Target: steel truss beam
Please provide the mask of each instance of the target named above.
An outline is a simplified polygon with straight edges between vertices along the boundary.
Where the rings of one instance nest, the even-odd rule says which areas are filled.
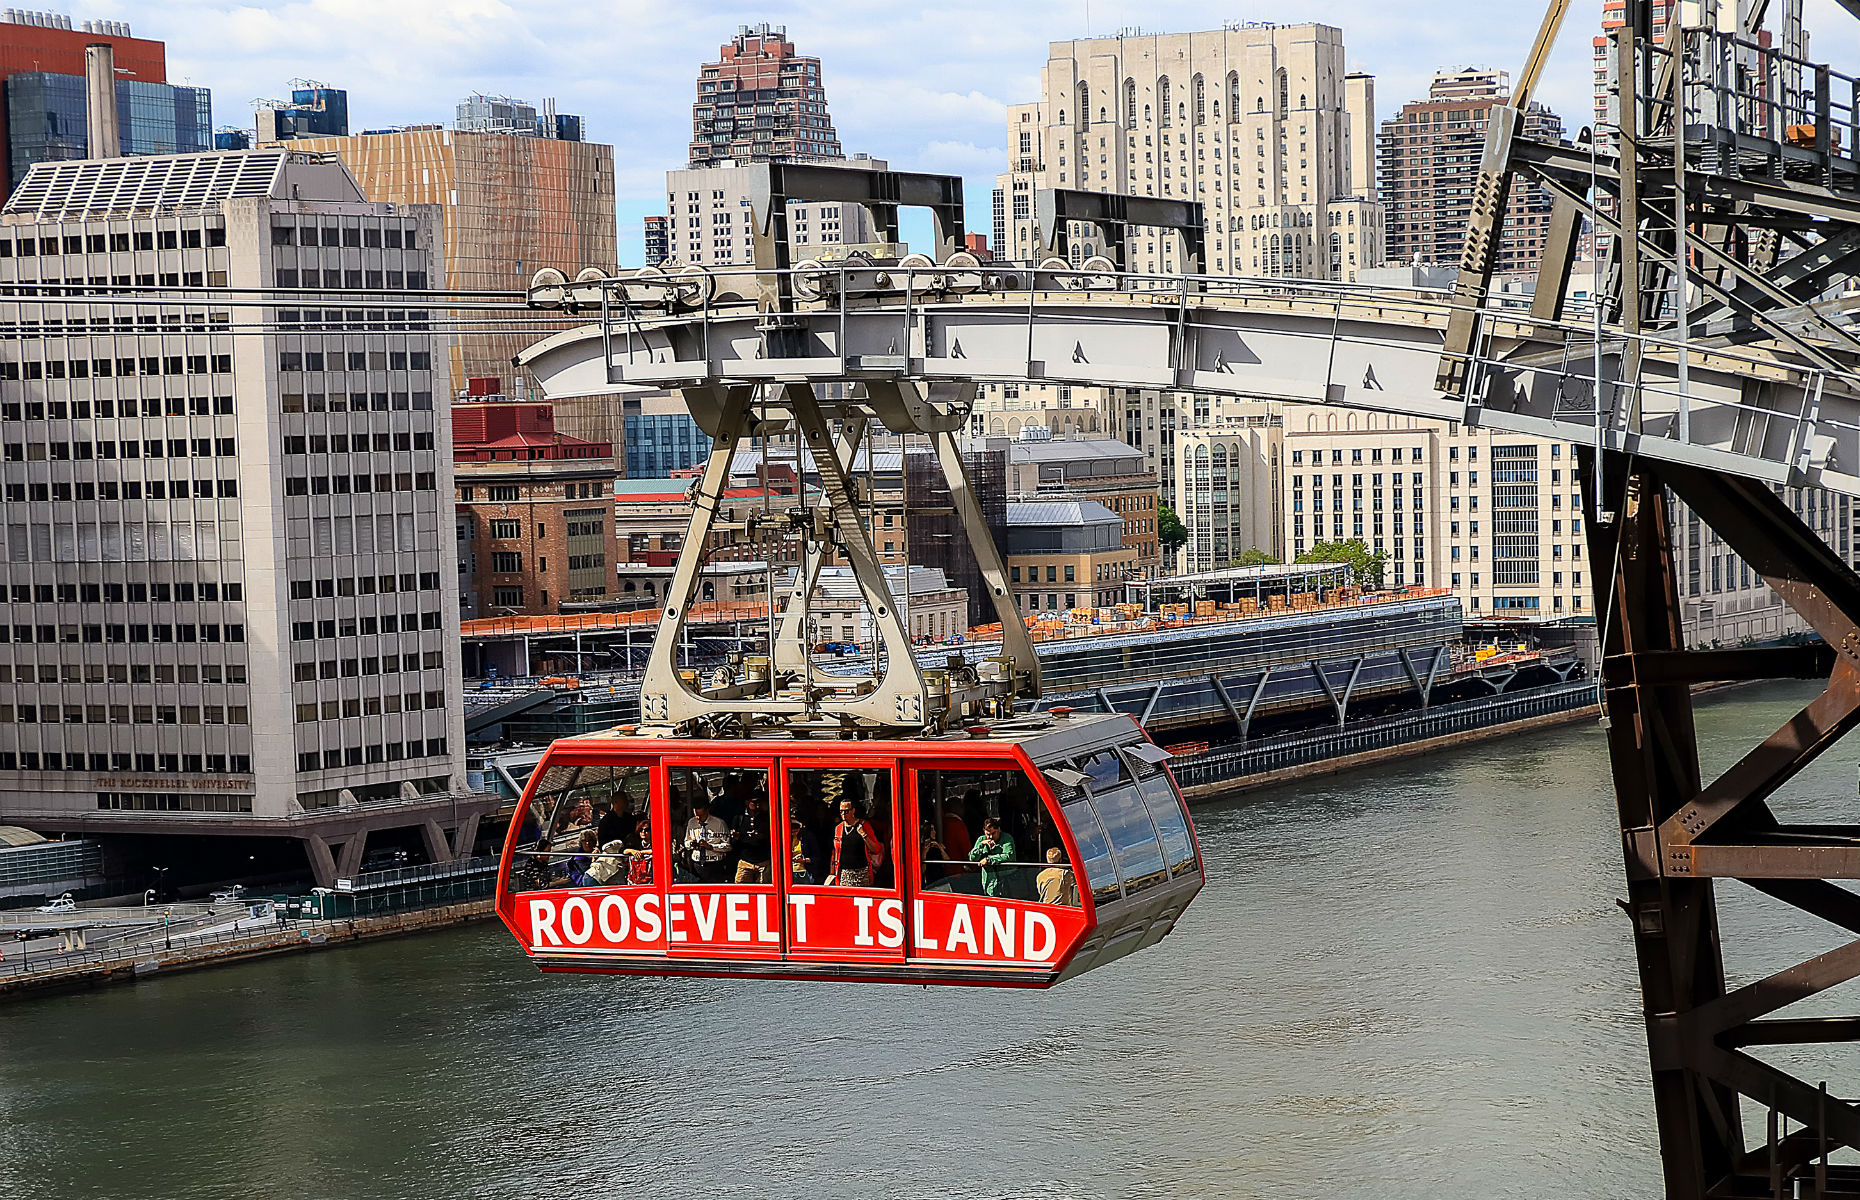
[[[1827,1164],[1830,1151],[1860,1147],[1860,1107],[1746,1053],[1750,1046],[1807,1046],[1860,1041],[1860,1017],[1776,1018],[1773,1013],[1860,976],[1860,937],[1732,991],[1726,988],[1714,878],[1735,880],[1853,935],[1860,935],[1860,895],[1830,880],[1860,877],[1860,824],[1792,825],[1779,820],[1768,803],[1779,788],[1860,722],[1860,580],[1768,486],[1704,471],[1611,454],[1604,464],[1605,496],[1586,496],[1591,562],[1614,566],[1596,574],[1595,610],[1602,618],[1605,706],[1627,876],[1627,902],[1639,965],[1668,1195],[1676,1200],[1726,1196],[1826,1195],[1851,1172]],[[1684,501],[1826,639],[1827,647],[1758,656],[1742,651],[1690,652],[1684,647],[1672,548],[1669,493]],[[1800,676],[1827,670],[1825,692],[1711,783],[1701,778],[1688,684],[1708,679]],[[1747,1145],[1742,1106],[1748,1101],[1768,1116],[1765,1144]],[[1593,479],[1594,457],[1585,451],[1584,476]]]

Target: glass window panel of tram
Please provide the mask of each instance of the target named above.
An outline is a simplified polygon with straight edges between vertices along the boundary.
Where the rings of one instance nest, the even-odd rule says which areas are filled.
[[[921,856],[920,891],[953,892],[1078,907],[1077,875],[1057,830],[1031,781],[1018,769],[976,770],[930,770],[917,772],[918,849]],[[992,819],[1000,821],[1000,838],[990,843],[987,826]]]
[[[1081,757],[1076,768],[1085,775],[1092,808],[1096,811],[1112,847],[1127,897],[1168,879],[1167,866],[1155,826],[1136,783],[1115,749],[1108,747]]]
[[[1126,755],[1127,765],[1137,779],[1139,791],[1160,837],[1170,877],[1175,877],[1192,872],[1198,868],[1196,848],[1181,798],[1161,765],[1145,763],[1132,755]]]
[[[787,844],[792,863],[793,883],[798,887],[846,886],[896,890],[897,884],[892,867],[894,841],[892,772],[887,769],[836,769],[790,768],[787,774],[789,833]],[[842,871],[854,857],[866,857],[865,865],[851,870],[866,872],[862,883],[833,878],[834,844],[842,822],[842,805],[852,803],[863,821],[869,823],[879,845],[875,858],[862,845],[842,847]]]
[[[554,766],[543,774],[524,813],[511,874],[513,891],[651,883],[650,767],[644,765]]]
[[[771,883],[768,768],[668,767],[668,842],[675,847],[673,882],[683,884]]]

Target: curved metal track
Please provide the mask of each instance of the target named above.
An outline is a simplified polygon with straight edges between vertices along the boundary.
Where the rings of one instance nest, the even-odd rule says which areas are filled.
[[[707,421],[706,391],[756,383],[879,383],[933,398],[948,385],[997,380],[1156,388],[1320,404],[1472,424],[1695,466],[1771,483],[1822,487],[1860,496],[1860,376],[1820,368],[1778,351],[1690,344],[1687,390],[1679,391],[1676,346],[1654,337],[1638,337],[1638,384],[1619,381],[1625,336],[1603,335],[1598,423],[1595,339],[1582,324],[1534,320],[1528,313],[1481,310],[1461,395],[1436,390],[1452,306],[1444,295],[1269,281],[1001,269],[975,273],[959,293],[947,268],[847,267],[817,271],[809,282],[824,296],[775,315],[726,293],[682,313],[673,302],[645,308],[632,280],[600,281],[597,323],[549,337],[519,356],[551,395],[589,395],[647,387],[684,389],[701,424]],[[767,282],[746,271],[720,280],[747,297]]]

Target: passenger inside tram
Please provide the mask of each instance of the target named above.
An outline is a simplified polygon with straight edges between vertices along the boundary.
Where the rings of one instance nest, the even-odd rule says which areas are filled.
[[[749,881],[743,875],[745,861],[759,866],[765,874],[769,859],[767,824],[768,800],[768,773],[762,769],[672,767],[667,771],[669,820],[678,852],[674,866],[674,882],[682,884],[718,884]]]
[[[731,838],[737,857],[733,879],[735,883],[763,884],[771,882],[771,843],[766,798],[760,791],[751,791],[744,801],[744,810],[733,825]]]
[[[620,811],[644,813],[649,792],[649,769],[642,765],[618,766],[559,766],[548,768],[523,812],[513,869],[513,884],[523,890],[599,883],[594,869],[620,836],[610,815]],[[567,882],[580,875],[582,883]]]
[[[788,771],[788,800],[792,827],[791,844],[796,886],[864,886],[889,889],[896,886],[890,852],[893,816],[893,794],[890,770],[829,770],[795,768]],[[842,881],[836,863],[840,858],[869,873],[869,883]],[[858,830],[857,849],[843,846],[842,829]],[[848,804],[854,825],[847,827]],[[863,868],[855,860],[864,857]]]
[[[846,797],[839,805],[840,823],[835,827],[829,885],[841,887],[877,887],[876,878],[886,861],[886,850],[858,801]]]
[[[978,894],[1018,900],[1078,905],[1076,875],[1067,857],[1063,843],[1031,781],[1019,770],[935,770],[918,771],[916,805],[920,828],[942,833],[936,842],[920,846],[923,890]],[[1045,900],[1039,877],[1057,871],[1062,879],[1049,890],[1059,899]],[[969,830],[980,831],[971,844]]]

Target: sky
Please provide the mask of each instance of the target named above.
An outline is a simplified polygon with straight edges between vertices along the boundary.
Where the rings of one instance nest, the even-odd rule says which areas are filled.
[[[988,233],[994,175],[1006,165],[1005,106],[1036,99],[1049,42],[1139,26],[1147,33],[1212,29],[1227,21],[1320,22],[1343,28],[1350,69],[1376,74],[1379,119],[1424,93],[1435,70],[1475,66],[1519,72],[1543,16],[1543,0],[1286,0],[1213,3],[1202,0],[940,0],[930,5],[871,0],[771,0],[767,3],[643,0],[296,0],[242,4],[216,0],[98,0],[95,7],[69,9],[72,18],[128,20],[135,35],[166,41],[170,81],[211,88],[216,125],[250,127],[252,99],[286,95],[291,78],[309,78],[348,89],[352,129],[451,121],[453,105],[473,90],[539,101],[553,95],[559,111],[583,115],[587,139],[614,145],[622,266],[640,263],[643,217],[663,210],[663,172],[685,164],[697,70],[743,24],[784,24],[801,54],[820,56],[830,110],[844,149],[889,159],[892,168],[963,175],[969,227]],[[1590,113],[1590,40],[1599,25],[1601,0],[1575,0],[1538,93],[1574,133]],[[1809,0],[1808,28],[1827,34],[1817,47],[1850,71],[1857,27],[1828,0]]]

